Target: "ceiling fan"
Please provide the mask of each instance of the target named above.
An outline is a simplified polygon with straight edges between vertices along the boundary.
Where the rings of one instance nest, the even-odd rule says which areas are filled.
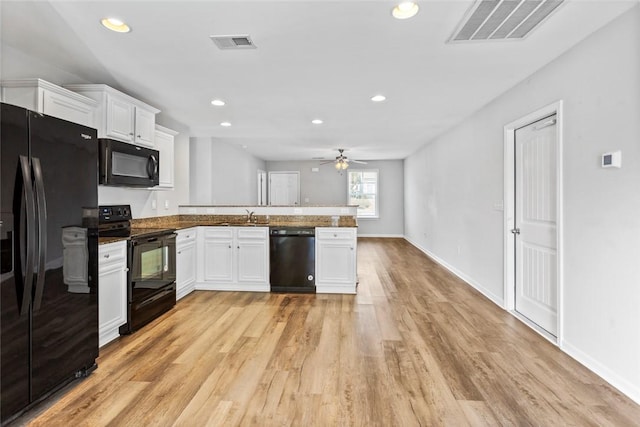
[[[336,149],[339,151],[339,155],[332,161],[326,161],[319,163],[322,164],[334,163],[336,169],[340,171],[348,168],[350,163],[368,164],[366,162],[358,160],[349,159],[342,153],[346,150],[342,149]]]

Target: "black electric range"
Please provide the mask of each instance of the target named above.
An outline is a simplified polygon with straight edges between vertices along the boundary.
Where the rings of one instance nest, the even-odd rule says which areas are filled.
[[[128,238],[127,265],[128,269],[127,298],[127,323],[120,328],[120,334],[128,334],[142,327],[171,309],[176,303],[176,260],[175,229],[165,228],[136,228],[131,226],[132,215],[130,205],[99,206],[99,237],[124,237]]]

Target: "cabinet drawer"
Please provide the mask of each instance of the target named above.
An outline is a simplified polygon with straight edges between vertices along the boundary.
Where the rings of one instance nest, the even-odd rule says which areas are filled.
[[[261,239],[266,240],[268,233],[268,227],[260,227],[252,228],[248,227],[244,228],[245,227],[241,227],[237,229],[237,235],[238,239]]]
[[[126,262],[126,241],[120,241],[122,242],[108,243],[110,244],[99,245],[98,252],[98,258],[99,266],[101,267],[107,264],[122,262]]]
[[[351,240],[356,238],[356,232],[355,228],[316,228],[316,239],[321,240]]]
[[[188,228],[190,229],[179,230],[177,231],[176,244],[187,243],[193,241],[195,241],[196,237],[196,229],[194,228]]]
[[[233,239],[233,229],[230,227],[206,227],[204,233],[205,239],[212,238],[216,238]]]

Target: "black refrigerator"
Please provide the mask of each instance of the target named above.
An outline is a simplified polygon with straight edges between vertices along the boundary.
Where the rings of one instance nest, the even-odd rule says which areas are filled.
[[[3,424],[72,380],[86,375],[94,369],[98,351],[98,269],[97,262],[98,150],[96,130],[87,127],[6,104],[0,104],[1,215],[0,219],[1,261],[0,419]]]

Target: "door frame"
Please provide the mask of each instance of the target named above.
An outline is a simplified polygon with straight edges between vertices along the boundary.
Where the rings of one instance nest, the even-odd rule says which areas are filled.
[[[563,269],[564,264],[563,259],[563,146],[563,101],[560,100],[539,109],[504,126],[504,248],[504,308],[553,343],[561,347],[563,331],[563,298],[564,292]],[[556,113],[556,147],[557,151],[556,174],[556,236],[557,264],[556,269],[557,291],[557,334],[555,338],[534,323],[515,311],[515,236],[511,232],[515,225],[515,134],[516,130]]]
[[[268,176],[266,171],[259,169],[257,171],[257,182],[258,198],[257,202],[258,206],[265,206],[269,203],[267,202],[268,196]]]

